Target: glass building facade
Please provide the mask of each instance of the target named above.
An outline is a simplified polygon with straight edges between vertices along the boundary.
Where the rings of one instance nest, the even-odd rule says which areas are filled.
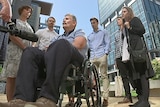
[[[146,30],[146,32],[144,35],[145,40],[149,51],[150,58],[152,59],[156,57],[160,56],[160,1],[158,0],[98,0],[98,2],[100,21],[101,25],[110,33],[111,45],[111,50],[108,57],[108,70],[110,81],[113,81],[114,77],[115,76],[117,71],[115,68],[115,47],[114,43],[115,39],[115,35],[119,28],[118,27],[116,21],[116,17],[120,15],[121,15],[121,10],[123,6],[127,6],[131,7],[136,17],[139,17],[143,24]]]

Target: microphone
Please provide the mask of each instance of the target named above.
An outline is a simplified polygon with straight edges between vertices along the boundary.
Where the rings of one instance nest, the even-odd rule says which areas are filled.
[[[18,30],[15,26],[14,23],[9,23],[8,27],[2,26],[0,24],[0,31],[7,33],[8,32],[12,35],[14,35],[20,37],[20,38],[28,40],[33,42],[37,42],[38,40],[38,35],[34,34],[36,33],[27,32],[22,30]]]
[[[13,22],[9,22],[8,24],[7,22],[8,28],[8,30],[11,35],[14,35],[20,37],[20,38],[28,40],[33,42],[37,42],[38,40],[38,36],[34,33],[28,32],[21,30],[17,29],[15,23]]]

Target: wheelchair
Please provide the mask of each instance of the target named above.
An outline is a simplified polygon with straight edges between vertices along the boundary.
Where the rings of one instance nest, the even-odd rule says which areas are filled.
[[[80,107],[82,103],[81,98],[85,99],[88,107],[101,107],[101,92],[100,87],[99,76],[95,66],[88,60],[90,58],[86,59],[85,59],[81,67],[75,66],[74,64],[70,64],[66,67],[62,82],[60,89],[60,96],[58,106],[61,107],[62,105],[63,100],[63,96],[66,92],[66,87],[68,82],[71,87],[72,87],[72,95],[75,97],[77,97],[77,101],[75,102],[74,107]],[[38,41],[38,37],[36,34],[19,30],[16,28],[14,23],[12,22],[7,24],[9,25],[6,27],[0,25],[0,31],[7,33],[8,32],[13,35],[15,35],[23,39],[29,40],[34,42]],[[36,91],[37,93],[35,96],[36,99],[38,95],[40,90],[41,90],[41,84],[42,84],[44,80],[39,80],[41,81],[37,81],[37,87]],[[79,83],[80,87],[81,90],[77,90],[76,87],[77,83]],[[69,75],[69,72],[72,71],[72,75]],[[46,76],[44,75],[42,76],[44,76],[43,78]]]
[[[101,92],[100,87],[99,76],[97,71],[95,65],[90,62],[89,59],[85,59],[81,67],[79,67],[73,64],[69,64],[66,68],[65,70],[65,74],[63,76],[62,82],[60,88],[60,96],[58,104],[58,107],[62,107],[63,99],[65,93],[66,95],[66,89],[69,85],[72,89],[71,95],[75,98],[76,98],[76,102],[74,103],[74,107],[80,107],[82,104],[82,99],[85,99],[87,106],[88,107],[101,107]]]

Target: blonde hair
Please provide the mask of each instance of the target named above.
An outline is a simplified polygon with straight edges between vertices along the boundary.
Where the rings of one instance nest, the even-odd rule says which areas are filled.
[[[130,21],[134,16],[133,10],[129,7],[125,7],[127,6],[123,7],[122,9],[126,9],[128,12],[127,16],[127,20]]]

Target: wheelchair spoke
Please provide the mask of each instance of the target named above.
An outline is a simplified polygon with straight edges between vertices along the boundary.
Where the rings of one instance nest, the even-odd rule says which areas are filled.
[[[101,107],[101,93],[100,86],[99,77],[96,69],[94,65],[90,65],[90,67],[84,70],[84,78],[85,76],[84,80],[85,81],[83,82],[87,84],[84,84],[85,91],[86,102],[88,107]]]
[[[98,107],[101,107],[101,94],[100,85],[99,76],[95,66],[93,64],[92,66],[93,71],[95,82],[95,86],[93,87],[96,94],[95,96],[97,101],[96,102]]]
[[[75,97],[77,97],[77,101],[75,102],[74,107],[79,107],[83,104],[82,103],[81,99],[85,99],[87,106],[88,107],[101,107],[101,92],[100,87],[99,76],[95,66],[87,59],[82,65],[82,67],[81,71],[74,66],[72,64],[67,66],[62,81],[62,82],[60,90],[61,96],[59,100],[59,107],[62,107],[63,99],[63,94],[65,94],[67,85],[72,87],[72,91],[71,94]],[[73,73],[74,74],[70,76],[69,71],[71,74],[71,70]],[[72,78],[73,79],[68,79],[68,77]],[[75,88],[78,86],[80,88]],[[67,84],[68,82],[69,84],[69,85]]]

